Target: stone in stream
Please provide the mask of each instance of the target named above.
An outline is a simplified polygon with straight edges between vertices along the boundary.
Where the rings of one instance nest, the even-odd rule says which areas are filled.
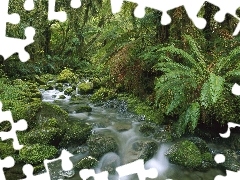
[[[128,123],[116,122],[115,124],[114,122],[113,128],[116,129],[116,130],[121,132],[124,131],[130,130],[132,128],[132,124]]]
[[[138,140],[133,143],[132,144],[127,150],[124,154],[123,163],[124,164],[126,164],[134,161],[138,159],[144,159],[145,162],[150,159],[154,156],[158,149],[158,145],[155,141],[151,140]]]
[[[111,174],[115,174],[116,172],[116,168],[120,166],[121,165],[120,162],[120,157],[115,153],[110,152],[110,153],[105,154],[101,159],[99,163],[99,167],[101,171],[101,172],[106,171],[107,171]]]
[[[204,145],[203,141],[195,141],[199,143],[196,144],[191,141],[187,140],[182,140],[172,145],[165,154],[169,159],[170,162],[174,164],[178,165],[191,169],[196,169],[202,171],[208,170],[210,168],[214,166],[214,162],[212,154],[207,150],[208,148]],[[202,144],[198,142],[203,142],[202,146],[199,145]]]
[[[87,141],[87,144],[89,148],[89,154],[94,157],[98,159],[102,157],[105,154],[109,152],[116,152],[118,150],[118,146],[115,139],[113,137],[105,135],[99,134],[94,134],[90,136]]]

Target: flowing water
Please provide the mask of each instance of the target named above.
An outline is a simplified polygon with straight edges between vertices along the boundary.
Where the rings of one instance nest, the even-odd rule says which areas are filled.
[[[128,163],[132,160],[137,159],[136,154],[132,153],[130,148],[134,142],[141,140],[142,141],[150,140],[143,136],[139,131],[139,127],[142,122],[142,117],[131,114],[126,111],[126,107],[124,103],[119,106],[118,104],[118,108],[105,108],[101,106],[95,106],[89,102],[88,97],[84,97],[82,101],[83,104],[89,104],[92,108],[92,112],[86,113],[77,113],[73,111],[69,115],[69,120],[73,119],[93,124],[93,128],[92,133],[98,133],[107,134],[113,137],[117,141],[119,149],[117,154],[112,152],[104,155],[100,160],[95,170],[95,171],[99,173],[103,167],[107,165],[112,161],[112,165],[114,169],[119,166]],[[215,176],[219,174],[223,174],[220,170],[214,169],[210,169],[206,172],[191,171],[169,163],[168,159],[164,154],[172,143],[158,143],[159,148],[156,154],[152,159],[148,160],[145,164],[145,169],[156,168],[158,172],[158,178],[155,180],[164,180],[168,179],[179,180],[213,180]],[[43,96],[43,101],[48,102],[56,103],[64,109],[70,109],[74,105],[69,104],[69,96],[63,100],[53,101],[59,99],[57,98],[64,93],[56,90],[49,90],[47,91],[41,91]],[[75,155],[71,159],[73,164],[87,155],[78,150],[82,148],[86,148],[85,146],[77,145],[76,143],[76,147],[69,147],[68,150]],[[60,165],[51,166],[50,171],[54,172],[51,177],[53,180],[63,178],[59,173]],[[138,180],[138,177],[135,175],[123,177],[121,180]],[[74,176],[69,179],[73,180],[79,180],[79,172],[75,172]],[[117,174],[109,175],[109,179],[114,180],[119,178]],[[116,106],[113,103],[112,107]]]

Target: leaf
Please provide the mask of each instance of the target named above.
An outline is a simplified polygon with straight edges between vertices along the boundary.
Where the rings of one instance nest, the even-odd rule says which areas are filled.
[[[223,77],[215,75],[216,74],[211,73],[209,79],[204,83],[201,91],[201,95],[200,100],[201,100],[201,104],[207,108],[208,107],[216,103],[223,92],[225,79]]]

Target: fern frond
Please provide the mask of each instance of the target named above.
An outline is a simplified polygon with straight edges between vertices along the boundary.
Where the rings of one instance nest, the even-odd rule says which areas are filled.
[[[217,62],[216,66],[216,70],[219,74],[220,73],[222,69],[230,66],[234,63],[237,63],[235,62],[240,60],[237,57],[235,60],[231,60],[235,57],[240,54],[240,46],[236,48],[231,51],[227,57],[225,57],[219,58],[221,59]]]
[[[203,106],[207,108],[208,107],[215,104],[218,100],[222,93],[224,89],[224,85],[225,79],[223,77],[215,75],[216,74],[211,73],[209,79],[203,85],[201,91],[201,98],[200,96],[201,103]]]
[[[192,49],[192,50],[196,55],[197,59],[198,57],[199,62],[203,69],[206,69],[207,67],[207,65],[205,61],[205,57],[203,55],[200,51],[200,48],[197,43],[191,36],[187,35],[183,36],[188,40],[189,44]]]
[[[180,137],[184,134],[187,127],[189,126],[189,129],[193,132],[195,129],[198,123],[200,116],[200,106],[198,102],[195,102],[190,104],[186,111],[183,112],[180,116],[178,121],[175,125],[175,130],[178,137]]]
[[[165,47],[158,50],[158,52],[170,52],[172,54],[176,54],[181,56],[185,59],[192,65],[193,65],[193,69],[194,67],[200,74],[204,74],[204,72],[202,71],[204,71],[199,65],[195,59],[188,53],[181,49],[177,48],[172,45],[171,46]]]

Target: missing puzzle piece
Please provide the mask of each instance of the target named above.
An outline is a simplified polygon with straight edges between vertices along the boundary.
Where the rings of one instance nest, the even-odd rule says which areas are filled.
[[[68,171],[72,169],[73,167],[73,165],[70,159],[70,158],[74,155],[65,150],[62,150],[61,154],[58,158],[50,160],[44,160],[44,166],[46,170],[46,172],[38,175],[33,175],[33,173],[34,169],[32,165],[28,164],[24,165],[22,171],[23,169],[23,172],[26,176],[26,178],[20,180],[51,180],[51,175],[49,169],[49,164],[56,161],[61,160],[61,164],[62,168],[64,171]]]
[[[10,111],[2,111],[2,103],[0,100],[0,123],[5,122],[3,121],[8,121],[10,122],[12,127],[10,131],[6,132],[0,132],[0,136],[2,140],[3,141],[9,139],[13,139],[13,148],[16,150],[20,150],[23,146],[24,145],[20,145],[17,136],[16,131],[22,131],[26,130],[28,126],[26,120],[20,120],[17,122],[16,123],[13,121],[12,114]]]
[[[2,160],[0,158],[0,180],[6,180],[4,173],[3,168],[10,168],[14,166],[15,164],[15,163],[14,159],[10,156],[6,157],[6,158]]]

